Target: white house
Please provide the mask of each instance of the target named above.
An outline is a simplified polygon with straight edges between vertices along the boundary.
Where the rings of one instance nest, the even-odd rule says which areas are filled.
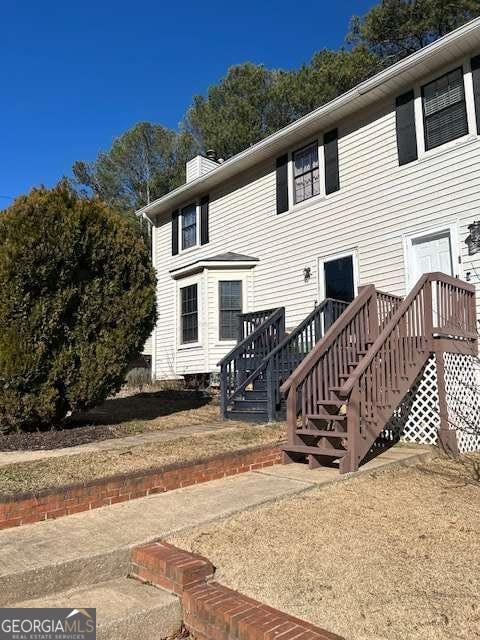
[[[475,254],[476,242],[468,241],[472,226],[480,217],[480,19],[474,20],[394,65],[223,163],[197,156],[187,164],[187,183],[138,211],[153,224],[153,257],[158,279],[158,322],[152,337],[152,377],[158,379],[205,373],[219,373],[218,362],[237,344],[237,314],[285,307],[286,332],[293,331],[320,301],[330,298],[352,301],[361,286],[372,284],[380,290],[404,297],[424,272],[441,272],[475,283],[480,273],[480,253]]]

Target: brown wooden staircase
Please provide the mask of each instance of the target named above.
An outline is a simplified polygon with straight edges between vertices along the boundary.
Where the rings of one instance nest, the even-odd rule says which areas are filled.
[[[477,353],[475,290],[473,286],[441,273],[432,273],[423,275],[405,300],[379,291],[370,285],[360,289],[359,294],[310,352],[280,388],[287,396],[288,443],[284,448],[284,462],[308,460],[310,467],[337,464],[342,473],[354,471],[369,452],[399,405],[418,377],[431,354],[451,349],[464,353]],[[440,411],[445,402],[441,373],[437,366]],[[443,435],[448,438],[448,426]]]

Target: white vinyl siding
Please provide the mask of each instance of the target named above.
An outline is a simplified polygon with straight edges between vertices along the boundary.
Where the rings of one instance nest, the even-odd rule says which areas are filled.
[[[380,289],[405,296],[407,286],[404,244],[404,236],[453,225],[457,228],[459,241],[453,249],[454,272],[462,277],[465,272],[480,273],[480,254],[468,256],[464,240],[468,234],[468,224],[478,218],[478,203],[480,199],[480,141],[476,135],[461,141],[450,147],[433,150],[417,161],[399,168],[396,143],[395,114],[395,95],[389,95],[372,107],[365,109],[346,121],[329,124],[329,129],[338,125],[341,190],[326,197],[321,195],[292,208],[287,215],[276,216],[276,177],[274,156],[210,192],[210,243],[195,250],[195,260],[209,257],[229,250],[259,258],[259,263],[244,276],[249,282],[248,298],[244,295],[244,310],[258,310],[285,305],[287,329],[292,329],[311,311],[315,302],[320,300],[319,257],[356,251],[360,285],[373,283]],[[218,277],[235,280],[236,274],[208,275],[204,272],[197,277],[208,292],[201,299],[199,322],[205,329],[200,347],[182,350],[176,348],[175,294],[178,284],[171,277],[168,271],[192,262],[192,256],[171,256],[168,217],[156,227],[156,266],[158,277],[159,321],[156,334],[156,376],[167,375],[173,361],[175,374],[216,370],[216,363],[235,344],[218,341]],[[312,276],[306,283],[302,272],[309,266]],[[438,77],[438,72],[424,79],[421,86]],[[303,146],[296,144],[284,151],[291,153]],[[453,69],[461,62],[449,61]],[[463,264],[458,264],[458,253],[463,257]],[[407,89],[399,86],[398,94]]]

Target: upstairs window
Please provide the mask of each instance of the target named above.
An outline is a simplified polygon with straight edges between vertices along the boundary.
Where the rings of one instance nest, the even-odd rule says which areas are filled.
[[[195,204],[192,204],[182,209],[181,224],[182,250],[190,248],[197,244],[197,208]]]
[[[193,343],[198,342],[198,307],[197,284],[194,284],[180,289],[181,299],[181,340],[182,344]]]
[[[422,96],[424,120],[425,142],[425,151],[429,150],[461,137],[468,133],[468,127],[463,75],[462,68],[458,68],[422,87]]]
[[[320,193],[319,165],[318,154],[318,144],[314,143],[293,153],[293,168],[294,190],[294,203],[300,203]]]
[[[238,316],[242,313],[242,281],[219,281],[219,336],[220,340],[236,340],[238,336],[239,324],[239,320]]]

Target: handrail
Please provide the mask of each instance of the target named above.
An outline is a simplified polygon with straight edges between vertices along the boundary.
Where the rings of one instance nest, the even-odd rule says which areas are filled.
[[[366,370],[391,334],[408,311],[412,303],[427,282],[442,282],[456,287],[469,293],[475,293],[474,286],[440,272],[432,272],[423,275],[405,298],[370,348],[368,352],[338,392],[340,397],[345,397],[350,394],[355,384]],[[430,339],[434,336],[427,336]]]
[[[227,417],[228,404],[239,386],[252,369],[256,369],[259,361],[281,341],[285,334],[285,307],[279,307],[262,322],[253,332],[248,335],[217,363],[220,368],[220,389],[221,393],[220,400],[222,416]]]
[[[281,317],[285,312],[285,307],[279,307],[260,324],[255,330],[255,331],[248,335],[220,360],[216,365],[220,367],[224,364],[232,359],[234,355],[238,354],[242,351],[244,346],[254,340],[262,334],[265,328]]]
[[[286,363],[279,355],[282,368],[289,368],[288,354],[288,350],[309,326],[318,319],[320,321],[323,313],[327,310],[331,309],[333,317],[335,310],[343,310],[349,306],[346,302],[333,299],[326,299],[312,310],[312,311],[299,325],[265,356],[257,368],[244,379],[231,395],[232,398],[243,391],[267,370],[267,376],[270,384],[267,387],[269,419],[274,419],[275,407],[279,390],[278,385],[279,372],[278,367],[273,371],[269,370],[272,362],[280,352],[286,351]],[[322,337],[320,332],[320,335],[316,335],[317,341]],[[334,305],[339,308],[335,309]]]
[[[321,312],[332,303],[336,303],[348,307],[348,303],[331,298],[327,298],[314,309],[307,317],[266,356],[265,360],[269,360],[288,343],[294,341],[315,317],[315,316]]]
[[[252,332],[250,330],[252,327],[248,325],[253,325],[253,330],[267,319],[271,315],[275,312],[277,308],[268,309],[255,311],[245,312],[238,315],[239,324],[238,331],[238,338],[237,342],[239,343]]]
[[[368,301],[375,293],[375,289],[373,285],[367,285],[362,288],[360,293],[348,307],[344,313],[337,319],[327,331],[325,335],[300,364],[297,368],[281,386],[280,390],[284,395],[294,383],[297,386],[302,383],[314,365],[331,346],[338,335],[346,327],[356,314]]]

